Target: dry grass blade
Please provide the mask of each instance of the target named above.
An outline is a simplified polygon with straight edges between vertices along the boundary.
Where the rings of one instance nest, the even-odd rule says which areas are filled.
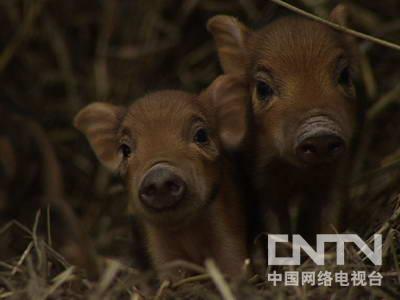
[[[95,292],[90,299],[96,300],[102,297],[113,281],[116,277],[117,273],[121,270],[122,266],[120,263],[114,260],[107,260],[107,265],[105,270],[98,284],[97,288]]]
[[[15,54],[18,49],[25,40],[32,30],[33,24],[36,19],[40,14],[46,0],[39,0],[35,1],[31,1],[30,8],[26,17],[25,18],[23,23],[16,34],[13,39],[2,52],[0,56],[0,74],[4,70]]]
[[[11,272],[12,275],[14,275],[18,272],[19,268],[23,263],[30,252],[33,246],[33,242],[30,242],[20,258],[17,263],[13,268]]]
[[[42,262],[43,257],[41,254],[41,248],[39,244],[39,241],[37,233],[39,222],[41,214],[41,210],[38,210],[35,217],[35,220],[32,231],[32,236],[34,248],[36,252],[37,255],[39,268],[41,268],[43,265],[43,260]]]
[[[381,97],[369,110],[367,114],[367,120],[371,122],[372,121],[378,117],[382,112],[386,110],[389,105],[397,101],[398,103],[400,100],[400,84],[398,84],[395,88],[386,94]]]
[[[0,235],[5,232],[5,231],[10,229],[14,226],[21,230],[32,238],[33,234],[33,232],[28,228],[19,222],[15,220],[14,220],[10,222],[1,230],[1,231]],[[61,254],[52,248],[46,243],[44,243],[44,245],[47,251],[61,264],[67,269],[70,265]]]
[[[400,218],[400,207],[398,207],[388,221],[385,222],[375,234],[381,234],[385,233],[388,229],[392,227],[395,222]],[[373,239],[373,236],[372,236],[368,239],[368,243],[371,243]],[[399,196],[400,198],[400,195]]]
[[[397,276],[399,287],[400,285],[400,263],[399,259],[397,255],[399,249],[399,245],[395,243],[396,239],[396,237],[394,237],[391,241],[390,247],[393,258],[395,269],[397,273],[395,276]],[[396,232],[393,234],[396,235]]]
[[[184,269],[198,273],[205,273],[206,271],[204,268],[196,264],[182,260],[175,260],[175,261],[168,263],[164,264],[161,268],[161,270],[176,269],[180,269],[178,268]]]
[[[228,284],[225,280],[222,274],[218,268],[217,267],[214,261],[208,258],[205,262],[205,266],[213,281],[216,286],[221,294],[222,298],[225,300],[235,300],[235,298]]]
[[[337,0],[249,0],[229,1],[207,0],[170,1],[166,0],[109,1],[87,0],[75,6],[72,1],[22,0],[0,0],[0,72],[2,83],[0,90],[0,140],[5,136],[15,148],[15,180],[4,189],[3,175],[4,155],[0,146],[0,299],[137,300],[154,299],[253,299],[399,299],[400,289],[400,198],[396,200],[400,179],[399,122],[400,118],[399,53],[400,35],[399,0],[355,0],[346,2],[352,27],[342,27],[325,20]],[[346,265],[337,267],[334,248],[327,250],[325,266],[316,266],[310,258],[299,266],[276,269],[283,275],[285,271],[312,272],[342,270],[350,274],[353,270],[378,271],[383,275],[382,287],[303,286],[285,286],[284,280],[275,287],[265,275],[276,270],[273,266],[266,267],[267,259],[263,253],[251,261],[260,273],[253,277],[247,261],[236,278],[225,278],[213,262],[201,266],[185,261],[175,261],[166,265],[161,271],[181,270],[192,275],[175,282],[158,282],[154,270],[142,270],[143,256],[131,250],[132,243],[137,247],[142,241],[132,234],[131,222],[136,216],[127,218],[125,203],[128,194],[118,180],[100,168],[86,141],[71,125],[72,117],[81,107],[94,101],[110,101],[117,105],[125,105],[152,90],[177,88],[196,93],[221,73],[218,56],[211,36],[205,29],[206,19],[218,14],[235,16],[251,28],[258,28],[286,14],[299,15],[330,26],[344,37],[348,34],[365,39],[358,39],[363,83],[357,88],[362,103],[369,106],[355,151],[351,180],[356,194],[351,200],[359,211],[354,219],[359,227],[349,228],[349,232],[356,233],[365,241],[375,233],[381,233],[383,242],[383,265],[374,268],[357,247],[345,246]],[[4,199],[16,206],[15,213],[4,212]],[[98,253],[124,263],[101,263]],[[15,115],[23,130],[10,126],[14,121]],[[285,243],[290,254],[292,243]],[[40,207],[43,216],[35,215]],[[373,249],[374,241],[370,240],[368,246]]]
[[[11,271],[16,267],[14,266],[13,266],[5,262],[1,261],[0,262],[0,267],[2,267],[6,269],[9,269]],[[17,271],[22,271],[18,269]]]
[[[1,226],[0,232],[0,236],[2,235],[6,232],[13,226],[14,226],[14,222],[16,221],[11,221],[7,223],[2,227]]]
[[[393,170],[398,170],[400,166],[400,159],[395,159],[386,165],[382,167],[376,169],[365,173],[363,174],[359,177],[354,179],[352,183],[354,185],[359,183],[368,181],[374,178],[379,175],[382,175],[388,172],[395,171]]]
[[[252,272],[251,267],[252,269],[251,260],[248,258],[246,258],[243,263],[242,270],[242,275],[243,273],[245,277],[250,277],[250,275]]]
[[[90,278],[97,278],[99,273],[99,267],[96,258],[96,253],[87,234],[81,225],[79,220],[70,206],[64,199],[63,190],[63,182],[60,167],[55,153],[53,148],[39,124],[29,119],[23,119],[21,118],[28,127],[28,129],[38,145],[44,164],[43,180],[44,184],[44,190],[46,191],[45,200],[59,210],[63,217],[71,234],[79,248],[83,257],[84,263]],[[33,235],[33,239],[37,247],[37,238],[34,230]]]
[[[396,300],[399,299],[395,297],[390,294],[382,289],[377,287],[367,287],[368,290],[378,299],[392,300]]]
[[[112,1],[103,2],[103,21],[100,25],[100,33],[98,37],[96,48],[96,59],[94,63],[94,76],[97,96],[98,100],[102,100],[108,96],[110,88],[109,78],[107,62],[107,55],[109,47],[109,42],[112,33],[114,21],[113,21],[115,10],[116,2]]]
[[[275,3],[292,11],[300,15],[304,16],[313,20],[327,25],[332,27],[337,30],[341,31],[359,38],[361,38],[380,45],[396,50],[400,51],[400,45],[395,44],[363,33],[359,32],[329,21],[314,15],[296,7],[285,2],[280,0],[269,0]]]
[[[0,293],[0,299],[6,299],[11,297],[15,294],[12,292],[3,292],[5,293]]]
[[[373,70],[371,62],[364,50],[360,53],[360,65],[361,73],[366,91],[366,93],[369,99],[375,99],[377,95],[378,89],[375,72]]]
[[[46,29],[49,41],[51,44],[61,70],[62,74],[64,78],[66,90],[68,91],[68,95],[71,109],[72,112],[76,112],[82,104],[80,98],[79,99],[78,83],[74,73],[73,67],[71,61],[71,56],[69,52],[68,46],[56,23],[51,18],[47,17],[45,20],[46,24],[45,29]]]
[[[47,233],[47,242],[50,247],[52,247],[52,240],[51,223],[51,208],[49,204],[48,204],[46,208],[46,219],[47,225],[46,223]]]
[[[142,300],[143,298],[138,294],[136,293],[131,296],[131,300]]]
[[[173,284],[172,288],[177,288],[185,284],[199,282],[207,281],[211,278],[209,274],[202,274],[200,275],[192,276],[181,280],[174,284]]]
[[[45,299],[52,295],[58,288],[66,282],[70,281],[74,279],[73,273],[75,269],[75,267],[71,266],[73,267],[70,267],[63,272],[57,276],[52,280],[54,282],[52,286],[47,290],[45,295],[44,295],[43,299]]]
[[[171,283],[170,281],[166,280],[164,280],[160,286],[154,298],[154,300],[161,300],[163,296],[164,291],[169,287],[170,287]]]

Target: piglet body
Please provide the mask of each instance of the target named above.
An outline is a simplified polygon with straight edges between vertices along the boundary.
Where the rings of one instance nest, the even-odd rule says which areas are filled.
[[[346,194],[347,173],[349,148],[355,125],[357,106],[352,79],[356,63],[351,39],[322,24],[295,16],[280,18],[257,31],[251,30],[234,18],[226,16],[216,16],[209,21],[208,26],[214,37],[221,63],[225,73],[244,73],[249,83],[255,122],[255,140],[253,148],[246,151],[254,158],[250,173],[254,177],[253,183],[268,213],[268,232],[289,234],[294,231],[303,235],[308,241],[313,242],[317,233],[326,233],[341,229],[341,207]],[[338,6],[331,14],[331,20],[337,22],[343,19],[345,11],[343,6]],[[291,224],[291,208],[296,208],[298,217],[296,227]]]

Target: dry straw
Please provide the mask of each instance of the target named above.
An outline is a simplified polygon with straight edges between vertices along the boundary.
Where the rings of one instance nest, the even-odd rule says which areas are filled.
[[[400,51],[400,45],[395,44],[382,39],[377,38],[348,28],[327,20],[307,12],[294,6],[289,4],[284,1],[278,0],[270,0],[270,1],[288,9],[300,15],[304,16],[313,20],[327,25],[332,27],[337,30],[339,30],[356,37],[361,38],[380,45],[386,47],[396,50]]]

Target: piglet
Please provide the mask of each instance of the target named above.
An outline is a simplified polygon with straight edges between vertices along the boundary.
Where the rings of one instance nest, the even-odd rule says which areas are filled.
[[[235,182],[234,165],[227,154],[240,147],[245,138],[248,128],[247,120],[249,111],[246,99],[247,91],[246,81],[234,75],[224,75],[216,79],[211,86],[199,95],[193,95],[185,92],[171,90],[156,92],[134,101],[130,106],[124,107],[106,103],[93,103],[82,109],[74,119],[75,127],[85,134],[100,162],[110,170],[119,173],[123,179],[129,192],[129,212],[136,215],[144,225],[148,252],[154,265],[161,277],[176,279],[181,275],[161,272],[163,265],[172,261],[182,260],[201,265],[207,257],[214,259],[218,267],[227,275],[234,276],[240,273],[241,267],[247,256],[246,233],[246,222],[240,197],[239,184]]]

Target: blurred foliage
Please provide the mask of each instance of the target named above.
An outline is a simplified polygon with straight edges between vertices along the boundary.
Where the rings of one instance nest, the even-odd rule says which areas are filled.
[[[95,241],[97,249],[107,248],[114,255],[122,249],[128,253],[130,248],[118,247],[118,242],[126,243],[132,238],[127,226],[130,222],[124,212],[124,191],[118,180],[100,167],[83,136],[72,127],[72,119],[79,109],[91,102],[104,100],[125,105],[148,92],[165,88],[198,91],[210,83],[221,71],[212,39],[205,26],[208,18],[217,14],[234,15],[253,28],[265,25],[272,17],[291,13],[264,0],[109,0],[0,0],[0,179],[0,222],[16,218],[32,227],[37,208],[43,206],[43,194],[53,182],[44,180],[46,157],[40,154],[43,145],[34,139],[28,127],[31,121],[42,128],[58,159],[65,198],[72,206]],[[400,129],[400,52],[359,40],[362,58],[359,94],[373,116],[366,122],[365,129],[361,134],[356,164],[354,193],[362,206],[366,206],[365,216],[372,224],[381,224],[392,213],[394,195],[399,191]],[[395,42],[400,44],[400,0],[355,0],[347,2],[352,10],[351,26],[357,30]],[[294,0],[288,2],[325,18],[339,1],[330,0]],[[29,240],[24,240],[25,247]],[[363,231],[371,232],[371,228]]]

